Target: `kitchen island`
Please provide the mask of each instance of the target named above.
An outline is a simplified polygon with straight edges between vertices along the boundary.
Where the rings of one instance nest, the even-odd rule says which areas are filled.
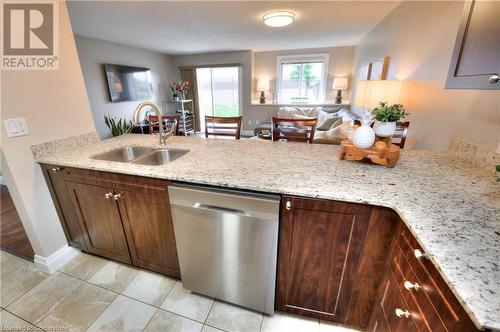
[[[94,160],[92,156],[120,147],[132,145],[151,146],[157,142],[150,136],[132,134],[99,142],[93,134],[57,142],[53,142],[34,147],[35,160],[39,163],[139,176],[213,186],[347,202],[360,203],[390,208],[396,212],[418,242],[449,287],[478,328],[500,330],[500,272],[499,268],[500,246],[500,198],[499,187],[491,173],[468,165],[444,152],[440,153],[424,151],[403,151],[396,167],[392,169],[366,164],[338,160],[338,146],[250,140],[233,141],[223,140],[206,140],[195,137],[171,137],[168,141],[168,148],[186,149],[190,152],[165,166],[151,166]]]

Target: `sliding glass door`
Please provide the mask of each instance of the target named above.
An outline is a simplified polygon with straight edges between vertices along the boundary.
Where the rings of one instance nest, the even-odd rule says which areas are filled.
[[[223,117],[228,117],[239,116],[241,108],[240,105],[241,98],[240,77],[241,67],[233,66],[235,67],[221,67],[199,68],[196,69],[198,96],[201,129],[203,132],[205,127],[204,120],[205,115]]]

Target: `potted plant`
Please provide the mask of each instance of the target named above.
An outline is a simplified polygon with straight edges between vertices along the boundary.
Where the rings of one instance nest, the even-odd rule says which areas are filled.
[[[182,96],[182,100],[186,99],[185,98],[185,94],[189,91],[190,87],[190,82],[188,81],[177,80],[173,80],[170,85],[170,88],[173,93],[173,96],[174,100],[179,100],[179,95]]]
[[[130,133],[134,127],[133,123],[130,120],[128,124],[125,119],[119,119],[119,121],[116,121],[116,119],[109,116],[110,115],[106,115],[105,114],[104,119],[106,125],[111,131],[113,137],[119,136],[121,135]]]
[[[387,137],[391,136],[395,133],[396,129],[396,122],[404,118],[409,115],[401,104],[394,104],[390,105],[386,102],[380,102],[378,107],[372,110],[372,115],[376,122],[374,126],[375,134],[380,137]]]

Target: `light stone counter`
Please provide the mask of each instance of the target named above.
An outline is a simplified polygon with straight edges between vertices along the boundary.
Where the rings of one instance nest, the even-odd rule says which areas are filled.
[[[331,145],[315,145],[257,140],[206,140],[194,137],[170,137],[167,142],[170,148],[190,149],[189,153],[165,166],[148,166],[93,160],[91,156],[125,145],[151,145],[158,141],[149,135],[128,135],[99,142],[91,135],[84,139],[78,137],[79,147],[75,147],[74,141],[65,152],[61,145],[69,144],[65,141],[33,147],[35,158],[38,162],[189,182],[193,183],[353,202],[365,203],[392,208],[400,215],[478,327],[500,330],[500,184],[495,182],[495,176],[483,169],[472,167],[444,152],[440,153],[424,151],[403,151],[395,169],[338,159],[338,147]]]

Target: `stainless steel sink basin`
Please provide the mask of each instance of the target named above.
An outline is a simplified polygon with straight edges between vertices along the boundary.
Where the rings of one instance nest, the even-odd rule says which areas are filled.
[[[126,146],[121,148],[115,149],[99,155],[94,156],[92,159],[111,161],[124,162],[129,162],[142,156],[155,150],[150,147],[130,146]]]
[[[148,154],[144,155],[144,156],[132,161],[132,163],[137,164],[147,165],[154,166],[164,165],[169,163],[182,156],[189,152],[189,150],[173,149],[160,149],[162,150],[157,150]]]

